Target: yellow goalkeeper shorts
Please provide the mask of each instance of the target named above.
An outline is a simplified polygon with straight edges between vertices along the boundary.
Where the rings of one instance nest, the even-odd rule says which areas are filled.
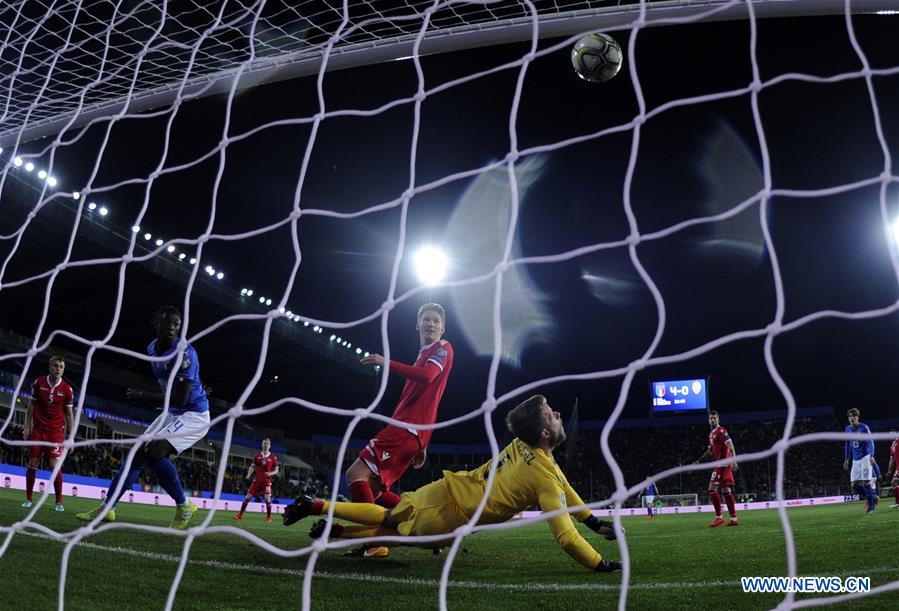
[[[450,496],[445,480],[441,479],[426,485],[412,492],[403,493],[399,504],[392,510],[391,515],[398,523],[397,530],[402,535],[432,535],[449,533],[459,526],[465,524],[468,520]]]

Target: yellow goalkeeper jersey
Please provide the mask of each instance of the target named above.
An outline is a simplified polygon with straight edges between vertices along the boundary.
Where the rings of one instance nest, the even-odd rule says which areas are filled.
[[[502,523],[528,508],[537,507],[546,512],[584,504],[553,459],[542,450],[530,446],[516,438],[499,453],[495,479],[479,524]],[[581,522],[587,519],[592,513],[585,509],[573,514],[562,514],[548,520],[549,526],[561,547],[580,564],[592,569],[600,562],[601,556],[580,534],[572,522],[571,515]],[[444,471],[444,476],[450,496],[469,519],[474,513],[484,494],[491,460],[475,470],[455,472]]]

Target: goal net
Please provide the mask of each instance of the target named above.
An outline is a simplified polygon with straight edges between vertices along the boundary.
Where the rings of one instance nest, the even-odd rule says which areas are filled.
[[[153,360],[134,336],[164,283],[177,287],[183,319],[177,363],[184,366],[186,343],[211,346],[199,355],[205,371],[224,370],[222,385],[235,384],[231,408],[214,414],[211,426],[220,432],[208,510],[184,532],[121,520],[50,528],[42,523],[50,488],[20,518],[1,527],[0,557],[20,538],[37,535],[64,543],[58,586],[59,609],[81,585],[70,576],[82,550],[102,544],[120,551],[129,534],[149,532],[183,537],[174,577],[165,584],[165,609],[176,608],[199,541],[225,535],[253,545],[266,554],[303,563],[282,573],[305,610],[319,604],[314,577],[343,578],[317,569],[323,557],[354,542],[331,540],[278,546],[238,526],[216,522],[233,440],[250,418],[283,413],[292,422],[339,422],[339,449],[331,461],[330,499],[337,499],[343,467],[368,425],[401,424],[383,413],[390,372],[355,395],[343,379],[286,390],[285,372],[299,357],[295,345],[352,369],[367,351],[404,361],[396,331],[421,302],[443,301],[456,328],[447,334],[470,358],[450,383],[467,407],[442,405],[434,430],[478,437],[497,458],[507,411],[532,394],[581,398],[578,419],[604,422],[597,448],[580,448],[611,471],[608,493],[588,500],[588,508],[612,514],[623,570],[613,589],[620,610],[634,597],[634,562],[619,511],[652,481],[703,476],[722,461],[693,466],[694,455],[627,466],[628,451],[613,451],[609,441],[622,415],[642,409],[646,372],[717,371],[721,398],[738,403],[748,391],[787,410],[786,423],[766,449],[739,453],[741,463],[776,458],[776,498],[787,576],[802,575],[783,488],[792,449],[826,441],[840,459],[845,441],[885,443],[893,433],[795,432],[796,404],[818,400],[812,389],[843,372],[827,369],[840,344],[873,355],[889,335],[879,325],[896,320],[899,270],[894,233],[896,74],[894,2],[869,0],[400,1],[74,2],[7,2],[2,15],[0,148],[0,322],[27,331],[27,345],[5,349],[0,366],[18,374],[0,434],[3,449],[33,445],[5,435],[47,351],[61,345],[78,354],[76,417],[59,465],[88,448],[125,447],[125,469],[146,437],[76,439],[89,395],[104,393],[103,372],[148,369]],[[581,83],[570,69],[569,50],[584,33],[612,34],[626,51],[622,72],[605,85]],[[469,534],[515,528],[553,516],[478,526],[486,496],[468,525],[452,533],[432,603],[453,606],[452,569]],[[408,273],[415,247],[430,241],[452,247],[453,269],[442,286],[420,286]],[[877,582],[870,592],[822,596],[783,595],[783,609],[827,604],[899,590],[896,580]],[[802,28],[782,21],[830,15],[814,49],[786,45]],[[667,503],[699,502],[696,494],[656,496]],[[225,567],[229,559],[203,559],[202,567]],[[236,352],[252,357],[245,369],[232,356]]]
[[[652,503],[651,507],[680,507],[697,506],[699,503],[698,494],[689,494],[659,495],[655,496]],[[649,506],[648,499],[643,496],[643,507]]]

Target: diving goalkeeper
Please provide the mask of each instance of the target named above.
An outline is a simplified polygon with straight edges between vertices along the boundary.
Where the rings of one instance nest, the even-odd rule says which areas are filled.
[[[553,459],[553,451],[566,437],[560,414],[552,410],[543,395],[534,395],[507,414],[506,425],[516,438],[499,453],[494,482],[478,524],[503,523],[527,508],[538,506],[546,513],[584,504]],[[398,505],[390,510],[375,504],[336,502],[334,509],[334,517],[357,523],[355,525],[333,525],[330,533],[333,538],[358,538],[380,536],[419,536],[447,534],[469,521],[483,497],[490,465],[489,461],[474,471],[444,472],[444,478],[403,495]],[[560,514],[547,521],[561,548],[580,564],[592,570],[603,572],[621,570],[621,562],[605,560],[580,534],[573,524],[570,514]],[[283,524],[288,527],[308,515],[322,515],[329,511],[330,502],[301,496],[283,513]],[[573,514],[575,518],[608,540],[616,538],[611,523],[597,519],[587,508]],[[316,538],[323,533],[325,521],[321,520],[312,527],[309,535]]]

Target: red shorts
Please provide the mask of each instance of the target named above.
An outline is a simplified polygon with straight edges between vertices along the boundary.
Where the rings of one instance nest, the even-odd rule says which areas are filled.
[[[713,470],[709,484],[710,490],[715,483],[721,487],[726,487],[733,488],[735,483],[731,467],[718,467]]]
[[[46,455],[50,460],[57,460],[61,456],[62,450],[61,445],[52,446],[40,445],[34,445],[29,447],[28,455],[30,459],[39,459],[42,455]],[[64,431],[59,431],[50,433],[41,429],[33,428],[29,436],[29,441],[39,441],[50,442],[60,444],[64,443]]]
[[[385,488],[389,490],[394,483],[399,480],[409,467],[421,448],[419,438],[405,429],[392,426],[387,426],[361,450],[358,456],[380,479]]]
[[[246,495],[256,497],[271,496],[271,482],[266,482],[268,483],[254,481],[251,485]]]

